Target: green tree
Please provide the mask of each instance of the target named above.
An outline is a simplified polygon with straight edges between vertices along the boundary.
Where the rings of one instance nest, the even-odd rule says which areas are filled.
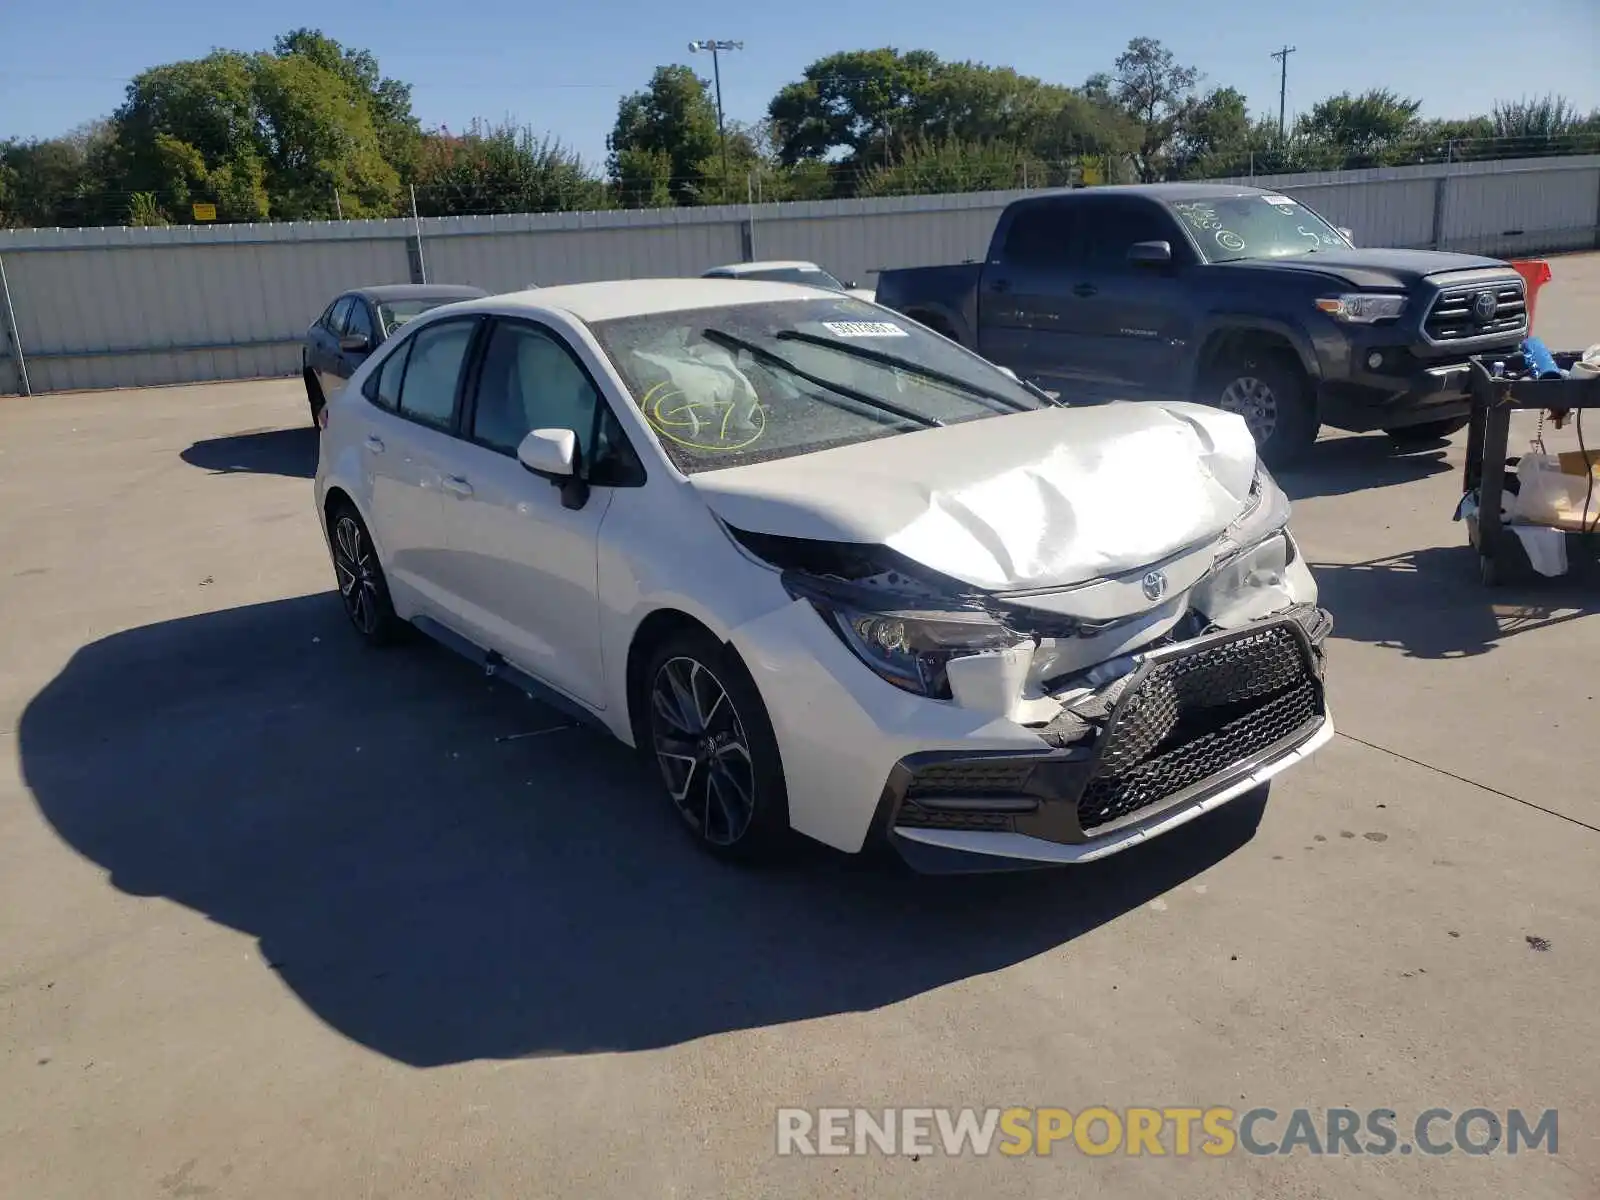
[[[646,205],[663,193],[679,204],[693,204],[702,200],[708,163],[719,153],[716,107],[707,83],[683,64],[657,67],[647,88],[621,98],[613,131],[608,139],[609,171],[624,205],[635,207]]]
[[[91,122],[62,137],[40,140],[12,140],[0,142],[0,226],[74,226],[92,223],[114,223],[121,219],[105,183],[106,157],[114,136],[106,122]]]
[[[928,95],[943,64],[934,52],[917,50],[904,53],[889,47],[832,54],[807,66],[800,81],[785,86],[769,104],[768,115],[779,136],[778,159],[784,165],[839,156],[841,152],[858,168],[893,162],[908,145],[923,141]]]
[[[377,59],[370,51],[346,47],[318,31],[302,28],[280,36],[274,41],[273,54],[280,58],[302,56],[343,79],[367,107],[382,156],[405,178],[409,180],[420,137],[420,126],[412,110],[411,85],[382,75]]]
[[[431,216],[500,213],[590,210],[605,207],[604,187],[578,156],[550,137],[537,135],[532,128],[508,123],[492,126],[475,121],[464,134],[452,134],[447,129],[422,137],[416,160],[416,189],[420,213]]]
[[[1109,81],[1110,94],[1140,126],[1140,136],[1133,158],[1141,179],[1150,182],[1162,178],[1172,144],[1190,104],[1192,93],[1200,78],[1195,68],[1179,64],[1172,52],[1156,39],[1136,36],[1116,60],[1114,72]]]
[[[297,51],[281,55],[218,51],[204,58],[154,68],[135,77],[115,117],[119,187],[128,192],[153,192],[179,219],[194,201],[215,202],[223,220],[303,219],[379,215],[392,213],[401,183],[396,168],[385,159],[369,96],[345,67],[325,63],[319,54]]]
[[[1172,170],[1175,175],[1190,178],[1205,178],[1236,174],[1248,169],[1253,128],[1244,95],[1233,88],[1217,88],[1201,98],[1190,101],[1178,123],[1174,141]]]
[[[1416,116],[1421,107],[1421,100],[1402,97],[1388,89],[1373,89],[1358,95],[1346,92],[1321,100],[1296,122],[1296,135],[1325,152],[1328,166],[1374,165],[1403,155],[1403,143],[1417,133]]]

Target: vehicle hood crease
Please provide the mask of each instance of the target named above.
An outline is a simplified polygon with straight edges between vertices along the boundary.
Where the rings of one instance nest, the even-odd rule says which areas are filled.
[[[1219,534],[1237,517],[1248,497],[1256,466],[1255,445],[1238,417],[1197,405],[1143,403],[1046,410],[894,436],[810,454],[694,475],[690,481],[715,514],[736,529],[787,537],[887,546],[932,570],[980,589],[1013,591],[1070,586],[1158,561]]]

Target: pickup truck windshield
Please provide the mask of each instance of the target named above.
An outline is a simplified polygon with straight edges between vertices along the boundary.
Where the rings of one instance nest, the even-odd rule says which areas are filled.
[[[838,298],[806,299],[647,314],[592,323],[591,327],[672,463],[686,474],[799,455],[846,444],[1049,406],[1049,402],[996,368],[915,322],[841,294]]]
[[[1349,249],[1349,245],[1339,232],[1315,213],[1285,196],[1269,194],[1174,202],[1170,207],[1193,233],[1206,260],[1215,263],[1251,258],[1284,257],[1331,249]]]

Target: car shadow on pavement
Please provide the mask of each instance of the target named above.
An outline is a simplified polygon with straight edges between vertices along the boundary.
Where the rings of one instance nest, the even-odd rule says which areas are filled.
[[[62,838],[128,894],[166,897],[257,939],[262,959],[314,1014],[351,1039],[408,1065],[656,1048],[728,1031],[876,1008],[1043,953],[1110,921],[1212,866],[1251,840],[1266,801],[1259,793],[1107,862],[1061,871],[933,878],[819,849],[786,868],[755,872],[717,863],[692,845],[636,758],[623,746],[590,731],[558,729],[560,718],[428,643],[376,652],[355,644],[335,597],[327,593],[189,617],[119,633],[81,649],[27,707],[18,732],[22,772],[42,812]]]
[[[1285,493],[1293,500],[1322,496],[1335,496],[1410,483],[1455,469],[1445,460],[1450,442],[1443,440],[1404,452],[1382,434],[1374,436],[1347,436],[1320,440],[1299,464],[1274,473]]]
[[[188,464],[219,474],[246,473],[267,474],[310,479],[315,475],[318,456],[318,431],[309,425],[301,428],[255,430],[196,442],[181,452],[180,457]]]
[[[1407,657],[1434,659],[1462,658],[1485,654],[1513,635],[1562,623],[1600,611],[1600,594],[1575,562],[1572,575],[1556,578],[1531,577],[1496,589],[1485,586],[1479,578],[1477,553],[1468,545],[1456,547],[1434,547],[1356,563],[1310,563],[1322,603],[1334,616],[1333,636],[1399,650]]]

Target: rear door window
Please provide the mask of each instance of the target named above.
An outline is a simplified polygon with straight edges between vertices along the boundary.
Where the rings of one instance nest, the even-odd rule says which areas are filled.
[[[1002,248],[1002,258],[1007,265],[1034,268],[1057,268],[1071,265],[1075,258],[1075,240],[1077,204],[1060,201],[1024,204],[1013,215]]]
[[[461,374],[477,324],[477,319],[442,320],[419,330],[410,340],[411,344],[399,396],[399,412],[412,420],[446,432],[453,431]]]

